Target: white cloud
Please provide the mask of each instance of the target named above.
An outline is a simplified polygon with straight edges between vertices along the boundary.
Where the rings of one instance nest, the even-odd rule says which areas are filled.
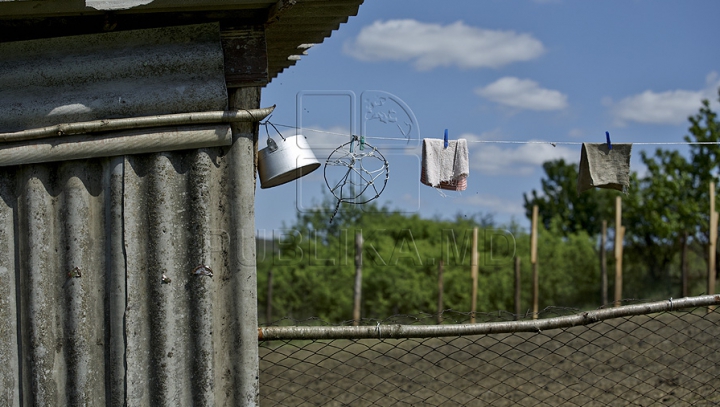
[[[477,143],[471,150],[470,162],[471,170],[477,170],[484,174],[493,175],[519,175],[523,176],[530,175],[539,170],[544,162],[561,158],[573,163],[579,160],[579,149],[575,150],[565,146],[553,146],[548,143],[509,144]],[[538,140],[530,140],[534,142]]]
[[[521,203],[518,199],[505,199],[495,195],[483,194],[475,194],[475,195],[459,197],[457,201],[462,204],[481,207],[489,213],[497,213],[515,215],[524,215],[525,211]]]
[[[703,92],[698,92],[681,90],[669,91],[658,93],[649,90],[640,94],[625,98],[616,104],[613,108],[613,112],[619,124],[623,124],[628,121],[633,121],[641,123],[666,124],[680,124],[686,120],[688,116],[694,113],[700,106],[700,102],[703,97]]]
[[[669,124],[674,125],[681,124],[686,121],[688,117],[696,113],[700,107],[702,99],[707,99],[713,102],[717,99],[717,90],[720,85],[716,72],[711,72],[706,79],[707,84],[704,89],[695,91],[691,90],[675,90],[656,93],[650,89],[639,94],[627,97],[614,104],[610,98],[603,98],[603,104],[610,107],[617,125],[624,125],[628,122],[634,122],[650,124]]]
[[[323,128],[319,126],[309,126],[309,127],[297,130],[307,137],[309,145],[315,150],[327,150],[326,156],[341,145],[350,141],[350,132],[347,128],[341,127],[337,127]],[[292,129],[290,130],[294,132],[296,130]]]
[[[563,109],[567,107],[567,96],[558,91],[541,88],[537,82],[527,79],[521,79],[514,77],[504,77],[484,87],[475,89],[475,93],[491,101],[516,108],[542,111],[557,110]]]
[[[586,132],[582,129],[578,128],[574,128],[569,130],[568,135],[569,136],[573,138],[580,138],[585,136],[586,134]]]
[[[463,138],[469,141],[469,142],[493,140],[501,140],[507,137],[500,128],[495,128],[490,130],[485,131],[478,135],[470,133],[465,133],[461,134],[458,138]]]
[[[519,34],[513,31],[490,30],[469,26],[460,21],[447,25],[425,23],[410,19],[399,20],[377,21],[363,28],[355,39],[344,44],[344,52],[356,59],[363,61],[412,61],[417,70],[428,70],[441,66],[456,66],[464,68],[500,67],[513,62],[526,61],[539,57],[544,51],[543,44],[529,34]]]

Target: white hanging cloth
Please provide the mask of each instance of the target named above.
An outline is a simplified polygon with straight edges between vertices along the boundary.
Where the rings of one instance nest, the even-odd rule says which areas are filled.
[[[444,140],[440,139],[427,138],[423,139],[422,158],[421,183],[437,188],[455,191],[464,191],[467,187],[467,178],[469,174],[469,161],[467,141],[463,139],[448,141],[448,147],[444,148]]]

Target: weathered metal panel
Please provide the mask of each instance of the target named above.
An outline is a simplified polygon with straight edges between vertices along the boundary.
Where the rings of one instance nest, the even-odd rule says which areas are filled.
[[[227,145],[231,145],[232,139],[229,123],[218,125],[203,125],[123,131],[98,135],[81,135],[67,136],[37,141],[27,141],[8,143],[0,145],[0,166],[34,163],[52,162],[130,154],[139,154],[151,152],[179,150]]]
[[[222,276],[223,268],[215,265],[223,260],[218,256],[213,260],[209,244],[209,231],[223,229],[223,222],[216,216],[220,197],[210,193],[210,186],[222,184],[211,171],[212,159],[206,150],[187,155],[186,160],[173,160],[169,154],[157,154],[141,157],[128,157],[126,164],[125,189],[125,241],[127,257],[127,285],[136,289],[128,291],[127,328],[127,355],[128,404],[165,406],[188,405],[213,405],[213,399],[206,376],[212,371],[211,344],[205,337],[212,334],[212,328],[196,329],[212,321],[212,300],[214,287]],[[199,265],[205,265],[216,270],[214,276],[193,275],[192,270]]]
[[[219,24],[207,24],[98,34],[6,43],[0,45],[0,132],[9,132],[55,124],[124,117],[131,117],[173,113],[222,110],[227,109],[227,93],[224,74],[223,53],[220,41]]]
[[[0,346],[0,405],[11,406],[19,406],[20,360],[18,351],[17,300],[17,283],[18,273],[14,245],[14,222],[13,209],[17,206],[14,197],[14,192],[11,187],[13,175],[0,171],[0,342],[3,346]]]
[[[105,400],[105,372],[106,346],[105,305],[106,277],[114,271],[106,264],[108,239],[120,231],[109,229],[105,209],[106,194],[103,180],[110,169],[110,161],[105,159],[89,162],[76,162],[15,168],[14,179],[6,176],[3,181],[15,181],[3,186],[5,190],[15,192],[11,211],[4,216],[14,216],[13,239],[2,244],[17,255],[14,270],[17,276],[16,303],[19,310],[19,363],[22,374],[14,387],[22,396],[24,405],[85,405]],[[22,392],[17,386],[22,381]]]
[[[233,125],[233,145],[224,147],[8,167],[0,169],[0,338],[3,344],[0,348],[0,404],[11,406],[106,405],[116,406],[257,405],[257,332],[255,283],[254,204],[254,155],[257,124],[239,123]],[[239,108],[258,108],[259,88],[242,88],[233,104]],[[199,264],[212,268],[213,276],[192,273]]]

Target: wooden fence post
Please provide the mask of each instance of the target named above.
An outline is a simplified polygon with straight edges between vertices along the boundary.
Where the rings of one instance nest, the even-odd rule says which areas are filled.
[[[621,306],[622,296],[622,264],[623,242],[625,229],[622,225],[622,210],[621,197],[616,197],[615,240],[615,257],[616,263],[615,286],[615,295],[614,302],[616,307]]]
[[[438,265],[438,305],[437,323],[442,325],[443,317],[442,319],[443,305],[443,294],[444,288],[443,283],[444,263],[442,259],[440,259]]]
[[[538,231],[537,227],[538,217],[538,206],[534,204],[533,208],[531,224],[531,251],[532,283],[532,290],[533,312],[533,319],[537,319],[539,310],[539,286],[537,250],[537,238]]]
[[[478,246],[478,227],[474,227],[473,232],[471,262],[472,293],[471,294],[471,316],[470,323],[475,323],[476,321],[477,290],[478,280],[478,266],[479,258],[477,246]]]
[[[272,320],[272,306],[273,284],[273,269],[270,267],[268,275],[267,291],[266,312],[266,324],[270,324]]]
[[[715,184],[711,181],[709,185],[710,201],[709,243],[708,264],[707,294],[711,295],[715,293],[716,256],[717,235],[718,223],[718,214],[715,210]],[[712,312],[716,308],[712,306],[708,306],[708,312]]]
[[[521,262],[520,257],[516,255],[515,260],[515,268],[514,272],[515,276],[515,293],[514,297],[515,307],[515,320],[518,320],[521,312],[521,272],[520,274],[521,268],[520,269]]]
[[[356,232],[355,237],[355,268],[356,266],[354,290],[353,326],[358,326],[361,318],[361,302],[362,280],[362,253],[363,241],[362,232]]]
[[[685,231],[682,236],[681,247],[681,297],[688,297],[688,263],[687,265],[688,257],[688,241],[689,235],[687,231]]]
[[[600,255],[601,275],[601,305],[606,305],[608,301],[608,296],[607,298],[608,291],[607,268],[606,252],[607,236],[607,221],[603,219],[602,224]]]

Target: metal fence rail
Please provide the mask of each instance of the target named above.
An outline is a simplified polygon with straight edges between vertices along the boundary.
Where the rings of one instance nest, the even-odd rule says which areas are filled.
[[[371,324],[363,327],[339,326],[266,327],[261,330],[266,341],[260,344],[262,405],[300,406],[323,405],[439,406],[456,405],[588,406],[597,405],[719,405],[720,393],[716,389],[720,373],[720,312],[706,306],[720,303],[718,295],[683,299],[633,305],[589,312],[536,320],[510,321],[512,314],[497,314],[498,323],[460,324],[467,333],[473,325],[477,331],[469,334],[427,338],[423,330],[456,329],[458,324],[428,326],[407,324],[410,320],[363,321]],[[337,338],[342,331],[351,333],[370,332],[376,336],[366,339],[325,339],[330,331]],[[389,335],[399,325],[404,333],[419,329],[417,337],[393,338]],[[513,324],[521,330],[496,333],[484,326],[507,327]],[[588,316],[596,317],[595,322],[577,323],[588,320]],[[522,330],[533,324],[544,328]],[[288,334],[289,338],[282,338],[280,333]],[[432,320],[419,318],[420,323]]]

